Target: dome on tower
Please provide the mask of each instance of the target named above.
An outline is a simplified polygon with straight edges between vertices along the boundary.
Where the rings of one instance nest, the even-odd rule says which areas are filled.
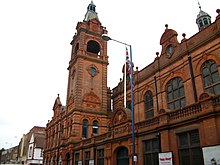
[[[198,15],[197,16],[196,22],[198,26],[199,30],[200,31],[205,28],[211,24],[211,16],[207,13],[202,10],[201,11],[201,7],[199,4],[200,11]]]
[[[88,6],[87,9],[87,13],[85,15],[84,21],[88,22],[89,21],[92,19],[95,19],[100,20],[98,18],[98,14],[97,14],[95,9],[96,7],[94,3],[93,2],[92,0],[91,2]]]

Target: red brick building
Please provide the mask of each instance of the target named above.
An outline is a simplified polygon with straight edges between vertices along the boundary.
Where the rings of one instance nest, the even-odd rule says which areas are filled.
[[[180,165],[188,165],[203,164],[210,158],[208,151],[212,151],[214,158],[218,159],[218,151],[220,144],[220,79],[219,75],[220,71],[220,17],[219,12],[214,22],[212,23],[209,15],[201,10],[196,20],[200,31],[188,39],[184,35],[180,43],[177,39],[177,31],[168,28],[165,24],[165,30],[161,37],[160,42],[162,50],[151,64],[139,71],[136,67],[133,73],[134,81],[135,144],[137,159],[136,164],[153,165],[159,164],[159,161],[167,161],[172,160],[173,164]],[[128,108],[123,107],[124,95],[124,85],[123,80],[111,91],[107,86],[107,68],[108,64],[107,45],[107,41],[104,41],[101,36],[108,33],[106,28],[102,26],[95,10],[95,6],[92,1],[87,8],[87,12],[83,21],[78,23],[76,27],[77,32],[71,41],[72,49],[71,57],[68,68],[69,74],[67,92],[66,106],[63,106],[58,95],[53,107],[54,114],[51,121],[47,122],[44,155],[44,164],[51,165],[59,164],[70,165],[125,165],[132,164],[132,130],[131,132],[132,119],[130,107],[131,99],[130,83],[127,83],[127,92],[126,97]],[[111,98],[113,101],[113,110],[111,110]],[[172,156],[165,158],[166,153]],[[130,82],[129,77],[126,81]]]

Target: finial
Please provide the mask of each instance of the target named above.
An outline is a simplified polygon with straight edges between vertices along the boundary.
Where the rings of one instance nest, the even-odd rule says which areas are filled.
[[[166,29],[165,30],[169,29],[168,28],[168,24],[165,24]]]
[[[186,34],[184,32],[182,35],[185,40],[185,38]]]
[[[186,34],[184,33],[182,33],[183,39],[180,41],[183,42],[186,40],[185,36],[186,38]]]
[[[59,94],[57,94],[58,96],[59,98]]]
[[[159,58],[159,52],[156,52],[156,56],[155,60],[158,60]]]
[[[220,12],[220,9],[217,9],[216,11],[218,14],[219,16]]]
[[[201,6],[198,0],[198,4],[201,11]]]

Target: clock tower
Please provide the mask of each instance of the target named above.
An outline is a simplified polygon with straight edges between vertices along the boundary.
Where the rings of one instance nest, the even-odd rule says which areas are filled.
[[[99,134],[103,133],[107,131],[107,105],[108,100],[107,73],[108,60],[107,51],[107,42],[101,39],[102,34],[107,34],[106,28],[102,26],[95,9],[97,8],[91,0],[91,3],[88,5],[84,20],[78,23],[76,27],[76,32],[71,43],[72,46],[71,57],[68,68],[69,73],[68,80],[67,96],[66,107],[67,115],[69,113],[66,126],[71,125],[72,135],[75,139],[88,138],[95,134]]]

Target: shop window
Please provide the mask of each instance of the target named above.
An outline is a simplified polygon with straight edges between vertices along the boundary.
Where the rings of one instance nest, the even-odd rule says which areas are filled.
[[[75,153],[75,165],[78,165],[79,159],[79,153]]]
[[[149,140],[143,142],[144,148],[144,165],[159,165],[158,154],[160,151],[160,146],[159,139],[157,138]]]
[[[86,152],[85,153],[85,165],[89,165],[90,156],[90,152],[88,151]]]
[[[199,134],[198,130],[194,130],[192,131],[186,132],[179,134],[178,135],[178,143],[179,157],[180,165],[194,165],[196,164],[203,165],[203,159],[202,150],[200,146],[200,141]]]
[[[104,149],[98,149],[97,152],[97,165],[104,165]]]

